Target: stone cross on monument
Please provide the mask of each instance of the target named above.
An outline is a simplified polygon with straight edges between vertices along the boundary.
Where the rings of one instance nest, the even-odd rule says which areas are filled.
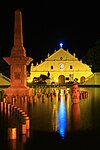
[[[10,87],[9,87],[6,89],[4,91],[5,94],[9,96],[7,97],[14,95],[20,95],[18,96],[25,95],[31,95],[32,93],[31,89],[28,87],[27,86],[27,81],[26,66],[29,65],[29,64],[33,59],[29,57],[26,57],[26,51],[24,47],[23,46],[23,39],[22,22],[22,15],[20,10],[16,10],[15,13],[14,30],[14,45],[11,51],[11,53],[10,57],[6,57],[2,58],[10,65]]]

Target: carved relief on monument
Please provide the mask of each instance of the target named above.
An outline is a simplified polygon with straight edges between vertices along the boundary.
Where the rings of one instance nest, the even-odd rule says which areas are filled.
[[[20,80],[21,78],[21,72],[14,72],[14,76],[15,80]]]

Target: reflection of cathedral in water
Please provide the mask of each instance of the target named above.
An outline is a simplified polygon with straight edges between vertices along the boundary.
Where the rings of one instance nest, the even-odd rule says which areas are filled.
[[[57,131],[58,126],[57,122],[58,118],[58,94],[59,92],[57,88],[56,90],[56,96],[55,103],[53,104],[52,117],[52,121],[53,131]]]
[[[58,126],[57,123],[58,116],[57,111],[57,107],[55,103],[53,106],[52,119],[52,121],[53,131],[57,131]]]
[[[67,132],[74,131],[78,131],[80,128],[80,109],[79,104],[72,104],[71,99],[71,98],[68,93],[68,97],[66,101],[65,99],[65,94],[63,89],[60,89],[60,93],[59,92],[56,94],[56,100],[54,104],[53,103],[52,119],[53,131],[57,131],[60,135],[62,138],[63,140],[66,133]],[[58,95],[60,94],[60,98],[61,99],[58,99]]]

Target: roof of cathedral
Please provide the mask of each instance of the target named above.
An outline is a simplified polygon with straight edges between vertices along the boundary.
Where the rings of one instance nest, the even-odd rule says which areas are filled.
[[[57,51],[55,51],[52,55],[45,59],[47,61],[54,61],[54,60],[58,61],[62,60],[63,61],[68,61],[66,60],[71,61],[77,61],[78,60],[74,55],[70,54],[68,50],[67,51],[62,48],[61,48]]]

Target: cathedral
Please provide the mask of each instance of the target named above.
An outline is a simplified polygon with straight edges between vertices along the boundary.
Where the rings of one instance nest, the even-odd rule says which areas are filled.
[[[78,60],[78,58],[76,58],[75,53],[73,55],[69,53],[68,49],[66,50],[64,50],[61,46],[59,50],[55,50],[53,54],[51,56],[48,52],[48,55],[44,62],[40,61],[42,62],[39,64],[37,63],[35,66],[32,62],[30,69],[30,75],[27,79],[27,81],[28,83],[33,81],[33,79],[40,76],[40,75],[44,75],[49,77],[50,78],[46,80],[47,84],[53,84],[51,83],[58,84],[64,84],[70,82],[74,82],[76,80],[80,83],[84,82],[87,78],[93,74],[90,67],[86,64],[83,63],[82,60]]]

